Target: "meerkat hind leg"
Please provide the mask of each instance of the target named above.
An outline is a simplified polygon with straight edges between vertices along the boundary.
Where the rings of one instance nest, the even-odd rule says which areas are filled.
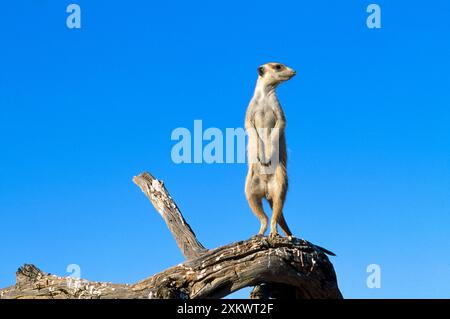
[[[250,195],[249,197],[248,195],[248,201],[250,206],[252,210],[259,220],[261,224],[258,234],[262,236],[266,232],[268,225],[268,218],[263,209],[262,202],[262,198],[260,198],[254,195]]]
[[[277,227],[278,224],[280,219],[280,215],[282,214],[282,210],[283,204],[282,200],[278,198],[274,199],[272,199],[272,214],[270,226],[270,234],[269,236],[273,238],[274,237],[279,236],[278,230]]]
[[[281,229],[287,238],[288,237],[291,241],[292,239],[292,233],[289,228],[287,224],[283,214],[281,210],[281,212],[279,216],[279,218],[277,222]],[[272,217],[273,215],[273,201],[270,199],[268,199],[269,204],[272,209]],[[276,236],[275,234],[274,236]]]

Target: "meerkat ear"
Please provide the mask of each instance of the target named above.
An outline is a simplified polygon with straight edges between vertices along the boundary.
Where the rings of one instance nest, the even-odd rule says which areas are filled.
[[[265,70],[264,66],[262,66],[258,68],[258,72],[259,76],[263,77],[262,76],[264,75],[265,71]]]

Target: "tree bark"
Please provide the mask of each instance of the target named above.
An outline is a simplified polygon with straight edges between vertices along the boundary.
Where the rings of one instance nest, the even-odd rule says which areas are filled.
[[[186,259],[185,262],[131,285],[89,281],[82,279],[55,276],[44,272],[33,265],[23,265],[16,273],[16,285],[0,290],[0,299],[40,299],[60,298],[64,299],[157,298],[192,299],[197,298],[220,298],[248,286],[257,286],[252,290],[251,298],[328,298],[341,299],[342,295],[339,290],[334,269],[327,256],[332,253],[303,239],[271,238],[258,236],[210,250],[206,249],[197,239],[191,228],[184,218],[163,184],[147,172],[133,178],[133,180],[150,200],[156,209],[162,216]]]

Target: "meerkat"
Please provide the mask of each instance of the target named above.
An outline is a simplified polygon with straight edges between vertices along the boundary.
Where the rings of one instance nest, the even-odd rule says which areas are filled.
[[[264,198],[269,202],[272,210],[272,215],[270,223],[270,237],[279,236],[277,226],[278,224],[286,237],[292,238],[292,234],[286,222],[282,211],[288,187],[285,131],[286,121],[284,113],[276,94],[276,89],[281,83],[289,80],[297,74],[294,70],[281,63],[268,63],[258,67],[258,77],[254,94],[247,109],[245,121],[245,128],[249,137],[247,150],[248,160],[248,172],[245,183],[245,194],[250,207],[261,223],[258,235],[263,236],[268,228],[268,218],[264,211],[262,202]]]

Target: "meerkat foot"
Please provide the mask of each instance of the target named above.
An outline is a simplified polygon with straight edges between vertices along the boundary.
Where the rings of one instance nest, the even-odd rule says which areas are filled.
[[[281,237],[278,232],[270,232],[269,237],[272,239]]]

